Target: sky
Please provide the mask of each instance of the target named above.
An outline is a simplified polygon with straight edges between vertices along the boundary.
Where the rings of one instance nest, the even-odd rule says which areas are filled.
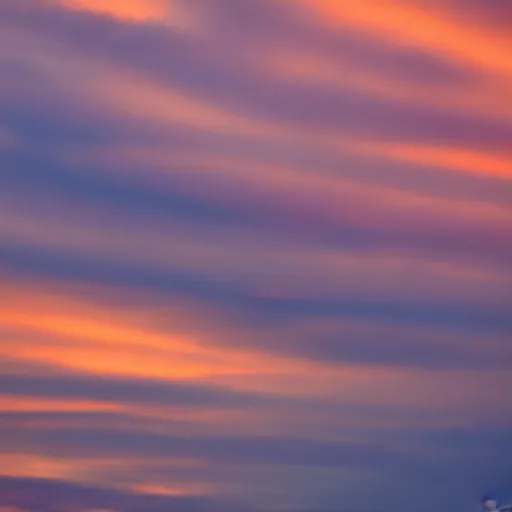
[[[0,511],[5,512],[383,512],[477,510],[480,495],[512,487],[512,39],[512,3],[508,0],[1,0],[0,5]]]

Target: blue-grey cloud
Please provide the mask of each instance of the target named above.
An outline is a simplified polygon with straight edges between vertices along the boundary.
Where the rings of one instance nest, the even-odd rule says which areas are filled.
[[[108,402],[169,406],[177,405],[184,406],[243,408],[264,402],[263,397],[220,388],[216,390],[210,386],[190,385],[157,380],[90,376],[76,374],[36,375],[21,375],[2,373],[0,377],[1,386],[3,393],[16,396],[32,396],[58,398],[100,400]]]
[[[414,468],[422,464],[421,460],[399,450],[369,442],[336,442],[305,438],[277,436],[189,436],[124,429],[109,429],[77,427],[55,427],[44,429],[26,427],[22,428],[5,425],[2,430],[5,439],[9,438],[9,443],[1,442],[2,451],[44,454],[53,451],[70,456],[82,456],[93,454],[97,457],[116,456],[131,456],[191,458],[197,458],[220,463],[267,464],[371,469],[384,468],[388,465],[409,465]]]
[[[6,506],[21,507],[28,512],[55,512],[59,510],[69,510],[73,508],[109,508],[116,512],[167,512],[171,510],[178,510],[182,512],[245,512],[249,510],[218,499],[192,496],[188,497],[176,497],[158,496],[140,493],[140,494],[119,491],[98,487],[76,484],[57,480],[30,478],[18,478],[0,477],[0,493],[2,497],[0,504]]]

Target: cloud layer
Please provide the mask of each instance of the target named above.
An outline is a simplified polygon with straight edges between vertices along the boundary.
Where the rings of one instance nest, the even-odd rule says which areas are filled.
[[[484,492],[510,484],[512,354],[511,335],[512,121],[512,40],[507,30],[512,14],[508,0],[359,0],[353,3],[324,0],[17,0],[0,3],[0,507],[19,512],[92,511],[123,512],[177,510],[188,512],[408,510],[413,499],[419,512],[472,506]]]

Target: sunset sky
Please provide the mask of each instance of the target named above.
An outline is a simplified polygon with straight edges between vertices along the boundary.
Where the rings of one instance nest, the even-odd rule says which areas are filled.
[[[0,511],[19,512],[323,512],[447,512],[473,510],[482,494],[512,487],[512,37],[512,0],[0,0]]]

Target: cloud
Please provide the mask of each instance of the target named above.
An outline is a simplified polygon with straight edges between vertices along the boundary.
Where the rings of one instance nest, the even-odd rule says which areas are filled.
[[[298,82],[280,83],[253,67],[249,58],[240,57],[233,63],[234,55],[204,51],[204,44],[191,39],[184,33],[128,26],[105,26],[105,20],[70,18],[66,12],[61,23],[48,13],[46,25],[38,17],[21,21],[21,27],[36,23],[35,33],[58,39],[62,43],[74,43],[79,56],[84,50],[95,59],[88,58],[88,66],[96,78],[89,91],[97,101],[108,100],[106,107],[147,116],[160,121],[174,118],[209,129],[266,134],[281,132],[321,129],[373,139],[377,133],[379,139],[422,141],[436,144],[449,142],[463,146],[500,148],[507,148],[509,123],[461,112],[457,114],[418,105],[403,105],[396,101],[382,99],[355,89],[316,87]],[[253,14],[233,19],[238,9],[227,2],[215,2],[213,9],[224,8],[226,22],[238,24],[237,34],[244,33],[240,27],[254,22],[259,10],[266,11],[259,3]],[[382,51],[382,43],[373,46],[372,65],[381,65],[385,60],[377,53]],[[98,57],[106,54],[119,65],[109,71]],[[337,42],[338,48],[354,48],[353,43]],[[209,17],[221,16],[202,4]],[[110,34],[115,27],[124,37],[112,38]],[[410,69],[399,57],[399,70]],[[275,3],[267,5],[267,17],[275,8]],[[69,22],[78,24],[77,30],[69,31]],[[99,35],[91,39],[87,35],[92,31]],[[389,71],[396,77],[396,68]],[[287,16],[288,24],[294,16]],[[361,62],[358,54],[354,59]],[[165,46],[165,55],[160,54]],[[74,65],[68,61],[66,67]]]
[[[447,58],[491,71],[510,74],[511,68],[506,57],[506,39],[494,34],[477,30],[474,25],[454,23],[449,17],[442,16],[442,10],[433,15],[431,11],[432,5],[421,1],[406,5],[391,1],[384,4],[373,0],[366,0],[356,5],[338,6],[326,0],[313,4],[324,17],[324,22],[329,19],[344,23],[353,24],[382,37],[413,48],[421,48],[438,54],[444,52]],[[418,31],[411,28],[416,25],[422,27]]]
[[[458,22],[471,23],[474,28],[479,29],[484,35],[489,30],[506,30],[508,21],[512,18],[512,9],[510,3],[506,0],[497,0],[491,4],[483,0],[447,0],[449,1],[438,2],[433,4],[438,10],[443,12],[446,16],[451,16],[454,22]],[[423,6],[428,6],[428,2],[423,2],[419,4]]]
[[[199,458],[222,463],[263,464],[366,468],[378,468],[405,462],[414,465],[414,459],[407,455],[387,449],[375,443],[354,443],[332,442],[312,439],[265,436],[178,436],[170,434],[129,430],[117,430],[80,427],[25,428],[19,429],[4,427],[3,431],[11,440],[9,447],[2,442],[3,451],[45,453],[50,449],[73,455],[118,456],[145,456],[166,458],[171,457]]]
[[[259,345],[271,350],[308,358],[318,359],[327,363],[359,363],[381,365],[416,366],[430,368],[506,368],[512,361],[512,352],[505,337],[492,340],[486,335],[469,330],[465,332],[447,329],[430,329],[407,325],[398,326],[379,322],[371,323],[368,318],[360,321],[343,321],[317,318],[303,314],[283,320],[284,328],[277,330],[276,335],[260,336]]]
[[[265,398],[230,390],[215,389],[210,386],[203,386],[178,382],[160,381],[156,380],[127,378],[98,377],[89,375],[70,374],[42,375],[19,375],[2,373],[0,377],[3,394],[18,396],[33,396],[82,400],[96,400],[108,402],[138,404],[159,406],[214,407],[241,408],[250,407],[264,402]],[[272,403],[272,398],[268,396],[268,401]]]
[[[122,20],[144,22],[165,19],[167,12],[164,5],[170,3],[163,0],[151,0],[147,1],[139,0],[132,0],[112,1],[106,2],[95,0],[57,0],[56,3],[66,8],[72,9],[89,11],[101,15],[111,16]]]
[[[239,232],[217,233],[218,240],[223,240],[224,245],[206,243],[207,237],[213,237],[212,231],[199,230],[194,233],[177,227],[171,240],[162,238],[155,224],[130,224],[130,230],[125,230],[126,223],[109,219],[110,225],[96,221],[82,226],[81,222],[60,221],[55,215],[43,217],[40,213],[37,223],[33,215],[17,215],[12,211],[8,222],[3,225],[3,241],[11,246],[40,250],[43,254],[57,251],[75,258],[87,258],[96,265],[114,265],[116,261],[128,268],[148,268],[163,275],[176,276],[194,276],[199,285],[220,282],[225,284],[212,288],[229,289],[258,298],[267,296],[267,290],[282,289],[282,298],[269,298],[273,305],[305,307],[327,305],[338,308],[345,304],[355,310],[387,301],[382,307],[390,312],[397,309],[431,304],[435,310],[435,301],[441,301],[445,308],[463,312],[465,308],[472,310],[477,306],[484,313],[499,314],[507,309],[507,273],[468,265],[464,267],[410,255],[374,254],[361,251],[356,254],[335,249],[323,248],[305,250],[297,243],[279,243],[273,238],[246,236]],[[231,247],[239,247],[237,254],[233,253]],[[155,249],[149,254],[143,247]],[[360,276],[365,276],[367,280],[361,281]]]
[[[408,510],[412,499],[421,512],[470,507],[473,494],[504,482],[510,472],[509,455],[510,365],[510,136],[512,111],[508,102],[511,74],[506,1],[364,0],[343,5],[325,1],[231,0],[80,1],[22,0],[0,4],[0,280],[0,429],[1,501],[26,512],[100,508],[121,512],[172,510],[240,510],[239,499],[259,511],[301,508],[396,509],[397,500]]]
[[[168,497],[115,491],[103,488],[78,485],[56,480],[1,477],[0,482],[0,489],[2,493],[2,499],[5,505],[21,507],[28,512],[52,512],[61,507],[82,507],[108,508],[117,512],[161,512],[168,511],[170,507],[175,507],[184,512],[213,512],[217,511],[238,512],[243,512],[244,509],[219,500],[200,497]]]

